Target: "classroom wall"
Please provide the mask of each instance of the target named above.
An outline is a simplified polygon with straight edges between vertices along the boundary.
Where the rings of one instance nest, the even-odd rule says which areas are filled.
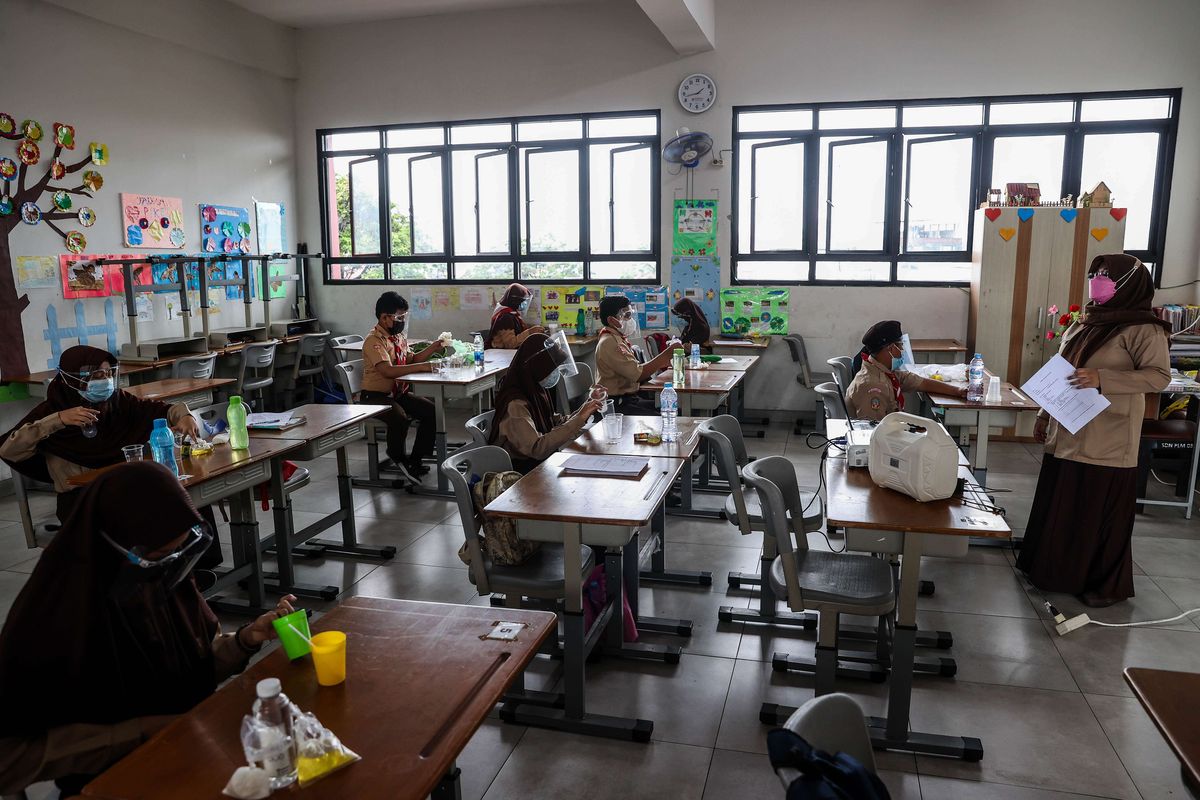
[[[1195,280],[1200,266],[1200,132],[1200,53],[1193,36],[1200,27],[1200,4],[1192,0],[1056,0],[1016,0],[992,4],[949,0],[736,0],[716,3],[717,50],[684,58],[677,56],[632,0],[610,2],[429,17],[300,31],[296,114],[300,238],[319,242],[314,128],[345,125],[434,121],[507,115],[662,108],[664,141],[680,125],[712,132],[719,148],[731,146],[731,106],[758,103],[1183,87],[1182,119],[1176,157],[1163,285]],[[817,361],[852,350],[865,323],[883,315],[900,315],[914,336],[965,335],[966,297],[960,289],[799,288],[792,292],[793,327],[813,341],[809,356]],[[333,327],[347,331],[365,328],[378,287],[315,287],[316,308]],[[699,117],[684,113],[674,99],[679,79],[695,70],[709,72],[719,84],[717,106]],[[695,172],[696,195],[730,198],[730,170],[703,165]],[[417,334],[484,325],[486,312],[458,313],[413,324]],[[791,376],[779,369],[778,382],[752,394],[779,398],[774,407],[795,407]],[[663,242],[669,242],[670,206],[684,179],[663,174]],[[1161,299],[1194,300],[1194,287],[1160,294]],[[719,245],[723,257],[728,251],[728,222],[724,218]],[[770,354],[782,366],[786,358],[778,344]],[[669,273],[669,256],[664,259],[664,281]]]
[[[84,229],[89,253],[156,252],[123,247],[119,193],[137,192],[182,198],[189,253],[199,249],[198,203],[209,202],[249,207],[253,226],[253,199],[286,203],[288,242],[295,243],[294,84],[289,78],[219,56],[225,45],[211,40],[246,22],[223,1],[205,4],[211,26],[190,29],[191,46],[104,22],[39,0],[3,0],[0,48],[8,67],[0,95],[0,109],[18,119],[34,118],[46,127],[42,159],[47,160],[52,122],[74,123],[82,149],[91,141],[105,141],[111,150],[109,166],[95,168],[104,178],[104,186],[93,199],[74,197],[76,205],[90,205],[99,217],[94,227]],[[52,351],[43,336],[49,306],[55,306],[61,327],[75,324],[74,300],[65,301],[59,288],[25,290],[31,303],[22,316],[30,370],[46,369]],[[44,225],[18,226],[10,236],[13,256],[65,254],[62,239]],[[138,325],[141,338],[182,335],[182,322],[169,319],[165,304],[170,295],[156,295],[154,323]],[[212,320],[213,328],[243,323],[241,304],[227,302]],[[0,405],[0,431],[5,430],[28,409],[28,403],[4,403]],[[105,299],[82,299],[88,324],[103,324]],[[118,322],[118,343],[129,341],[121,297],[112,299]],[[291,53],[291,30],[260,19],[257,40],[273,25],[288,44],[280,52]],[[126,6],[147,17],[152,9],[137,0],[108,1],[107,7]],[[290,299],[273,301],[273,318],[289,316]],[[173,38],[181,39],[179,27],[164,23]],[[104,336],[93,336],[90,343],[104,346]],[[256,318],[262,318],[261,304],[255,305]]]

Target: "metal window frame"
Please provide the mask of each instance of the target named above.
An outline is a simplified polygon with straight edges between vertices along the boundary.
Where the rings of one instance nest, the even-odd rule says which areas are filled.
[[[973,134],[957,133],[945,135],[935,135],[924,138],[913,138],[905,142],[905,154],[903,164],[904,181],[903,194],[901,198],[901,237],[900,256],[914,255],[908,250],[909,218],[911,203],[912,153],[914,145],[935,144],[948,141],[966,140],[972,142],[972,163],[968,177],[967,201],[967,235],[962,250],[942,251],[937,252],[969,255],[972,241],[971,237],[974,215],[970,210],[972,206],[973,188],[973,178],[976,166],[974,162],[978,149],[978,145]]]
[[[530,163],[533,156],[551,153],[572,152],[576,154],[577,203],[582,202],[582,177],[580,173],[584,160],[580,146],[572,144],[564,146],[539,145],[531,147],[521,147],[522,161],[522,183],[524,191],[523,213],[521,221],[523,225],[521,254],[525,257],[540,257],[539,260],[582,261],[583,213],[577,216],[576,236],[578,244],[574,250],[554,251],[541,251],[532,249],[533,217],[530,171]]]
[[[757,159],[759,150],[777,147],[787,147],[799,145],[803,148],[802,155],[804,166],[802,180],[802,187],[807,185],[807,159],[811,137],[794,137],[789,139],[768,141],[751,145],[750,174],[750,253],[755,254],[777,252],[792,252],[784,250],[760,250],[757,245],[757,207],[758,193],[757,189],[758,169]],[[807,201],[806,192],[802,190],[801,199],[801,237],[802,246],[807,235],[808,227],[804,218],[803,210]]]
[[[414,181],[414,164],[425,161],[436,160],[439,168],[439,179],[444,188],[446,180],[445,167],[445,158],[443,153],[430,152],[426,155],[412,157],[407,160],[406,165],[408,180],[408,202],[412,256],[445,256],[445,230],[443,226],[442,249],[438,251],[418,253],[416,248],[417,232],[413,187]]]
[[[615,243],[616,238],[615,213],[615,191],[616,155],[630,153],[642,150],[650,150],[652,164],[656,160],[649,144],[639,143],[620,147],[615,147],[609,151],[609,163],[608,182],[609,186],[608,201],[609,229],[609,255],[618,255],[643,256],[648,255],[648,251],[627,250],[617,250]],[[651,199],[653,203],[653,185],[650,189]],[[650,170],[651,176],[654,172],[653,165]],[[651,245],[653,249],[653,235]],[[653,182],[653,177],[649,178]]]
[[[382,184],[380,180],[380,159],[376,156],[367,156],[348,161],[347,167],[350,225],[350,235],[351,251],[354,256],[373,256],[382,257],[384,252],[383,243],[383,231],[388,230],[390,238],[390,229],[384,225],[386,219],[383,208],[382,195]],[[355,165],[368,163],[373,161],[376,163],[377,193],[377,208],[379,212],[380,249],[374,253],[367,253],[361,254],[357,252],[356,231],[355,195],[354,182]]]
[[[825,201],[826,205],[825,233],[823,254],[841,256],[849,254],[858,255],[869,254],[882,256],[887,254],[889,223],[889,178],[894,170],[891,141],[893,137],[885,135],[867,135],[862,137],[829,141],[826,146],[828,170]],[[873,144],[884,143],[884,162],[883,166],[885,187],[884,228],[879,250],[838,250],[831,247],[833,213],[835,207],[832,200],[833,189],[835,184],[834,155],[834,148]]]
[[[484,151],[474,155],[474,201],[473,205],[475,218],[475,256],[486,256],[510,255],[512,250],[511,219],[512,205],[510,201],[508,211],[509,245],[508,250],[502,251],[483,251],[481,239],[482,217],[480,210],[480,164],[482,160],[500,157],[504,157],[506,170],[505,183],[505,188],[509,189],[511,182],[511,161],[508,148]]]

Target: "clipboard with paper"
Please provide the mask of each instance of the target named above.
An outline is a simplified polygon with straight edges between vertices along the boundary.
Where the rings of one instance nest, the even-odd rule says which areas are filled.
[[[1056,354],[1021,387],[1026,394],[1072,435],[1077,433],[1111,404],[1096,388],[1078,388],[1069,383],[1069,378],[1076,370],[1075,366],[1060,355]]]

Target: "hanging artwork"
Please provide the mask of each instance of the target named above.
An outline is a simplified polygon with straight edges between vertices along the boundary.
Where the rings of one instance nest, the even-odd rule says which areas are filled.
[[[720,272],[719,259],[714,256],[693,258],[683,257],[673,257],[671,269],[671,296],[670,301],[672,306],[681,299],[690,299],[700,307],[709,323],[714,328],[718,325],[720,314],[719,292],[720,288]]]
[[[410,307],[410,317],[415,320],[428,320],[432,318],[433,303],[432,290],[428,287],[414,287],[409,297]]]
[[[286,282],[284,278],[287,274],[287,261],[273,261],[266,264],[267,276],[267,287],[261,291],[269,294],[270,299],[281,299],[286,297]]]
[[[639,326],[645,330],[666,329],[668,320],[668,293],[664,287],[630,287],[610,286],[605,289],[605,296],[624,296],[628,298],[638,317]]]
[[[124,295],[125,289],[125,283],[122,265],[116,264],[106,264],[104,267],[108,292],[111,295]],[[132,281],[135,286],[145,286],[151,284],[151,270],[149,264],[142,262],[131,265]],[[107,259],[134,260],[139,257],[132,254],[111,254],[104,257]]]
[[[285,207],[282,203],[256,202],[255,207],[258,244],[258,251],[261,255],[286,252],[286,244],[284,222]]]
[[[64,299],[102,297],[108,294],[105,284],[104,268],[95,261],[103,256],[93,255],[88,256],[68,255],[59,255],[60,273]]]
[[[436,312],[445,312],[459,308],[459,295],[457,287],[438,287],[433,290],[432,300],[433,308]]]
[[[225,279],[230,280],[243,280],[246,262],[234,259],[224,263],[224,271]],[[232,285],[226,287],[226,298],[230,300],[243,300],[245,291],[242,285]],[[257,288],[252,280],[250,288],[252,298],[257,296]]]
[[[577,323],[577,315],[580,310],[598,312],[599,303],[603,296],[603,289],[599,286],[574,286],[543,286],[541,292],[541,311],[544,324],[557,323],[564,327],[574,327]]]
[[[149,295],[143,294],[139,294],[135,296],[135,306],[137,314],[137,319],[139,323],[146,322],[154,322],[154,313],[153,300]]]
[[[704,199],[687,200],[677,199],[674,203],[673,255],[694,257],[717,255],[717,201]]]
[[[789,304],[790,290],[785,288],[756,287],[726,288],[721,290],[721,334],[736,336],[762,336],[776,334],[787,334],[789,330]]]
[[[228,253],[236,253],[248,254],[252,253],[251,229],[249,212],[246,208],[216,204],[199,204],[201,240],[201,249],[205,254]]]
[[[123,211],[124,242],[127,247],[160,249],[164,248],[183,249],[188,242],[184,226],[182,201],[178,198],[132,193],[121,193],[120,200]]]
[[[175,263],[153,263],[151,267],[152,283],[155,287],[154,292],[159,294],[170,293],[178,293],[179,273],[179,265]]]
[[[54,288],[59,284],[59,271],[56,258],[52,256],[16,256],[17,288],[22,289],[31,289]]]
[[[486,310],[490,309],[488,291],[483,287],[475,287],[469,286],[460,288],[460,308],[463,310]]]

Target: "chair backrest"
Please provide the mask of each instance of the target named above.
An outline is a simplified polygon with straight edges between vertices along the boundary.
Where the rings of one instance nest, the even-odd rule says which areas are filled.
[[[784,337],[793,361],[797,364],[799,371],[796,379],[805,386],[811,388],[813,383],[811,370],[803,337],[798,334],[789,334]]]
[[[831,754],[842,752],[854,757],[872,774],[877,772],[873,749],[862,709],[852,697],[841,693],[832,693],[810,699],[793,713],[783,726],[805,739],[813,747]]]
[[[261,342],[248,344],[243,347],[241,360],[243,372],[247,369],[268,369],[273,367],[277,342]]]
[[[853,359],[845,356],[839,356],[827,360],[827,364],[832,368],[834,381],[844,396],[853,378]]]
[[[652,358],[658,355],[660,351],[659,345],[657,339],[653,333],[644,337],[645,350],[649,357]]]
[[[440,465],[440,470],[450,483],[457,505],[467,547],[471,559],[470,568],[476,589],[481,596],[490,593],[485,557],[479,545],[478,534],[482,527],[482,517],[475,511],[470,482],[473,475],[482,478],[486,473],[508,471],[513,468],[509,454],[501,448],[493,446],[478,446],[470,445],[458,450]]]
[[[363,363],[361,359],[338,363],[334,367],[334,374],[348,404],[353,404],[355,396],[361,391],[363,372]]]
[[[746,483],[756,490],[766,533],[775,539],[778,553],[782,559],[788,591],[787,601],[790,609],[798,611],[805,607],[795,561],[791,555],[796,550],[807,551],[807,536],[803,529],[803,500],[798,484],[793,463],[783,456],[768,456],[751,462],[742,469],[742,476]],[[793,530],[793,525],[799,525],[799,530]]]
[[[584,401],[590,388],[594,382],[593,375],[590,365],[577,360],[576,364],[578,371],[576,375],[561,379],[555,388],[555,399],[559,413],[568,415]]]
[[[324,357],[329,341],[329,333],[325,332],[305,334],[300,338],[296,354],[296,358],[293,368],[293,378],[297,377],[302,374],[307,375],[316,374],[322,370]]]
[[[699,435],[710,443],[710,448],[719,470],[729,483],[738,519],[729,521],[736,524],[742,534],[750,534],[752,530],[741,481],[741,469],[749,460],[740,425],[735,417],[727,414],[703,420],[697,427]]]
[[[347,344],[355,343],[364,341],[364,336],[356,334],[336,336],[328,338],[329,346],[332,348],[343,346]]]
[[[814,390],[821,400],[825,410],[825,419],[838,419],[849,420],[848,410],[842,395],[835,383],[828,382],[815,385]]]
[[[214,373],[217,353],[209,353],[204,355],[182,357],[176,360],[172,367],[172,378],[207,379],[211,378]]]
[[[493,409],[484,412],[471,418],[467,421],[465,426],[474,444],[487,446],[492,422],[496,411]]]

